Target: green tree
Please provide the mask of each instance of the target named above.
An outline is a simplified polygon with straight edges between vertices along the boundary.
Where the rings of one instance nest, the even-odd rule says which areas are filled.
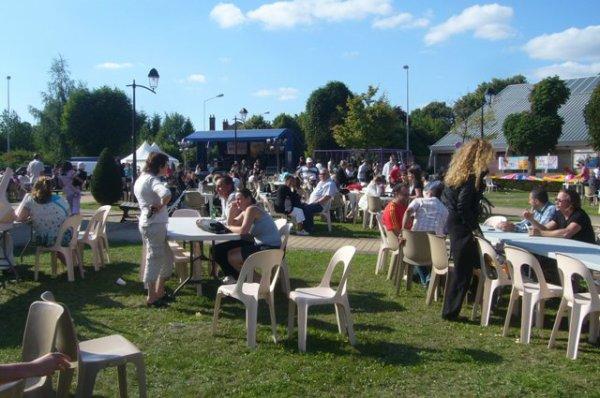
[[[517,153],[528,156],[528,171],[530,175],[535,175],[535,156],[544,154],[554,149],[562,131],[563,120],[557,113],[560,106],[567,102],[570,92],[565,83],[556,76],[544,79],[535,85],[529,97],[532,110],[509,115],[504,121],[503,128],[509,147]]]
[[[91,193],[95,200],[102,205],[112,205],[120,200],[122,192],[121,170],[113,154],[109,148],[104,148],[101,153],[91,178]]]
[[[156,136],[156,142],[163,151],[174,157],[181,158],[180,154],[179,145],[182,139],[194,132],[194,127],[190,119],[178,113],[172,113],[170,114],[165,114],[161,127]]]
[[[584,115],[585,121],[589,131],[590,139],[592,145],[596,151],[600,151],[600,84],[594,90],[589,101],[584,110]]]
[[[82,156],[97,156],[102,149],[106,147],[113,153],[117,154],[124,153],[128,150],[129,139],[131,131],[131,104],[128,97],[122,90],[109,88],[105,86],[95,90],[81,89],[74,91],[71,95],[64,108],[62,122],[62,128],[66,139],[73,153]]]
[[[34,153],[30,151],[20,149],[12,150],[12,148],[10,152],[4,152],[0,153],[0,167],[10,167],[14,170],[29,163],[33,157]]]
[[[264,118],[263,115],[254,115],[245,121],[245,122],[243,126],[244,129],[270,129],[271,127],[271,123]]]
[[[138,136],[140,141],[146,141],[150,143],[154,142],[161,127],[161,117],[158,113],[153,114],[150,118],[142,112],[141,115],[143,115],[143,121],[140,125],[139,133]]]
[[[341,123],[347,110],[347,99],[353,95],[344,83],[337,81],[332,81],[312,92],[307,101],[306,106],[306,118],[304,127],[307,150],[310,154],[314,149],[328,149],[337,147],[336,143],[333,137],[333,127]]]
[[[362,148],[393,147],[401,139],[402,131],[402,125],[397,113],[384,96],[377,99],[373,99],[379,89],[375,87],[370,86],[366,93],[348,98],[346,105],[346,115],[341,123],[333,127],[335,142],[342,147],[347,148]],[[345,112],[341,108],[339,112]]]
[[[304,151],[306,147],[303,130],[302,130],[298,115],[294,116],[289,115],[285,113],[282,113],[275,117],[272,123],[272,128],[286,128],[292,131],[293,136],[298,146],[299,151]]]
[[[53,60],[49,72],[50,80],[48,83],[47,91],[41,93],[43,105],[42,110],[30,106],[30,112],[37,120],[37,124],[34,128],[34,146],[40,150],[47,161],[54,163],[66,159],[70,156],[70,149],[62,130],[62,117],[63,109],[71,93],[78,88],[83,88],[83,83],[77,83],[71,79],[67,61],[60,55]]]
[[[11,150],[20,150],[32,151],[34,150],[33,141],[33,128],[30,123],[21,121],[21,120],[17,113],[13,111],[10,114],[5,110],[0,117],[0,152],[5,152],[7,149],[7,133],[10,137]]]

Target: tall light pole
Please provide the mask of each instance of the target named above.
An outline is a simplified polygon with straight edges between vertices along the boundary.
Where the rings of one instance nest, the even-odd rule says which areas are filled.
[[[207,131],[206,130],[206,103],[209,101],[214,99],[223,97],[224,95],[225,94],[221,93],[215,96],[204,100],[203,105],[203,130]]]
[[[8,122],[7,129],[7,153],[10,152],[10,129],[11,125],[10,120],[10,82],[11,76],[9,75],[6,77],[7,81],[7,113],[9,124]]]
[[[237,162],[237,125],[239,121],[244,122],[248,113],[248,111],[244,108],[242,108],[239,113],[240,117],[235,116],[233,120],[234,120],[234,163]]]
[[[410,149],[410,140],[409,135],[410,137],[409,118],[409,66],[405,64],[402,68],[406,70],[406,150],[409,151]],[[407,155],[408,157],[408,152]]]
[[[485,138],[484,137],[484,108],[487,103],[491,106],[492,94],[488,87],[485,92],[483,96],[483,101],[481,107],[481,118],[480,131],[481,139]]]
[[[152,68],[148,74],[149,84],[150,88],[143,85],[137,84],[136,83],[134,78],[132,84],[127,85],[127,87],[132,87],[133,91],[132,112],[132,144],[133,154],[132,177],[132,184],[136,181],[137,177],[137,157],[136,153],[137,147],[137,139],[135,126],[136,110],[136,88],[139,87],[143,88],[155,94],[156,94],[155,90],[158,85],[159,78],[159,74],[155,68]]]

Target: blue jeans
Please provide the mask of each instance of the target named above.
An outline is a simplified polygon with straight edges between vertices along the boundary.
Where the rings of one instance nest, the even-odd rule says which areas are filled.
[[[315,214],[318,214],[322,212],[323,208],[320,204],[315,203],[311,204],[304,204],[304,203],[299,206],[303,211],[305,216],[305,220],[303,224],[304,228],[307,232],[312,233],[314,229],[314,223],[313,219]]]
[[[430,276],[430,274],[429,267],[423,266],[417,266],[413,268],[413,275],[418,275],[420,280],[421,285],[425,285],[429,282]]]

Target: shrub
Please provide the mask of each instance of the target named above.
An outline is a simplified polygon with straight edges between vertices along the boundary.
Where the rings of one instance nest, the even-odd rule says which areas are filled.
[[[111,205],[117,202],[121,198],[122,190],[121,168],[108,148],[105,148],[101,153],[91,179],[91,192],[95,200],[102,205]]]
[[[34,153],[32,152],[20,149],[16,149],[18,150],[13,150],[9,153],[2,153],[0,156],[0,167],[10,167],[14,170],[22,166],[26,166],[33,158]]]
[[[500,190],[512,190],[531,191],[535,187],[544,187],[546,191],[551,192],[557,192],[561,189],[563,184],[561,182],[551,181],[542,181],[520,180],[512,180],[496,178],[492,178],[494,183]]]

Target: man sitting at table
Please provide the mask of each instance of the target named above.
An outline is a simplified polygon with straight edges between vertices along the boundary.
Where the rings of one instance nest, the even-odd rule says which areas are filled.
[[[305,219],[304,212],[301,208],[301,198],[296,189],[296,177],[290,174],[285,177],[284,184],[279,186],[276,193],[274,205],[274,208],[277,212],[292,216],[297,225],[297,234],[303,236],[310,234],[305,231],[303,223]]]
[[[579,194],[572,190],[563,188],[559,192],[556,199],[556,212],[549,222],[542,224],[535,220],[532,213],[525,214],[525,218],[531,222],[533,226],[530,231],[530,235],[537,236],[567,238],[589,243],[595,243],[594,231],[591,222],[590,218],[581,207],[581,200]]]
[[[323,212],[324,207],[328,206],[330,201],[337,192],[336,184],[330,177],[329,171],[325,168],[321,168],[319,172],[319,178],[320,180],[310,195],[309,200],[307,204],[302,204],[301,208],[305,214],[304,228],[307,232],[312,233],[314,225],[313,221],[314,215]]]
[[[235,201],[235,197],[234,184],[233,179],[228,175],[222,175],[216,182],[216,190],[220,200],[222,209],[222,216],[227,220],[229,220],[230,210],[232,206]],[[234,217],[238,215],[236,213]]]
[[[497,227],[503,231],[526,232],[531,225],[530,221],[528,221],[528,217],[533,219],[540,224],[543,225],[547,224],[553,218],[556,211],[556,207],[548,201],[548,193],[542,188],[534,188],[529,195],[529,203],[532,210],[523,212],[524,220],[514,224],[508,221],[499,223]]]

